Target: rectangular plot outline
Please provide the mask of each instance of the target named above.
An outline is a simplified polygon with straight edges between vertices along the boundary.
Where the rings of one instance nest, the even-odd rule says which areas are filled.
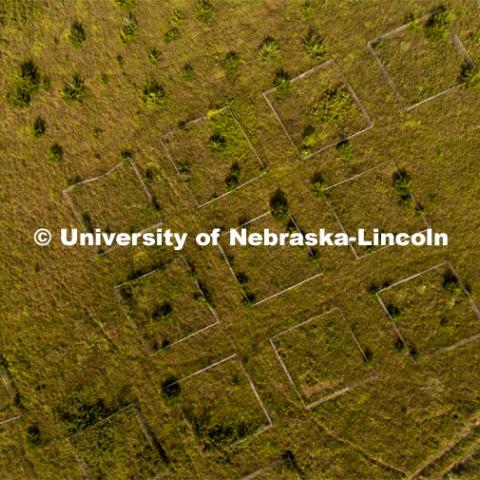
[[[240,368],[246,377],[248,382],[261,409],[267,421],[267,424],[260,427],[253,433],[230,444],[230,446],[237,445],[259,435],[273,426],[273,423],[269,414],[251,378],[241,360],[240,356],[236,353],[224,358],[190,374],[168,385],[169,387],[183,382],[189,379],[213,368],[228,361],[235,359],[240,366]],[[200,439],[196,435],[191,424],[182,412],[182,416],[189,428],[198,443],[202,443]]]
[[[379,295],[385,291],[421,276],[431,271],[447,267],[456,278],[461,289],[468,301],[474,313],[480,321],[480,311],[471,296],[461,279],[450,261],[446,260],[442,262],[413,275],[400,280],[388,286],[377,291],[375,295],[387,317],[390,325],[397,337],[402,341],[405,346],[409,347],[409,343],[405,341],[404,337],[401,334],[394,320],[390,314],[385,304]],[[463,346],[480,339],[480,332],[471,336],[458,341],[453,344],[446,347],[443,347],[429,354],[423,355],[423,358],[428,358],[450,351],[454,350],[459,347]]]
[[[393,79],[388,72],[375,49],[374,45],[380,41],[387,39],[395,35],[408,29],[410,25],[416,22],[424,22],[433,16],[438,10],[425,15],[406,24],[400,26],[386,33],[368,41],[367,46],[380,68],[383,75],[398,99],[403,106],[403,109],[407,112],[425,103],[435,99],[461,87],[461,84],[457,84],[427,98],[413,104],[409,106],[405,98],[402,96]],[[465,49],[463,44],[459,38],[458,35],[449,33],[450,37],[458,53],[464,60],[466,62],[473,67],[475,66]]]
[[[341,71],[334,59],[330,59],[306,71],[290,80],[289,81],[291,84],[308,76],[330,65],[334,65],[336,70],[339,75],[342,82],[346,87],[367,123],[367,127],[335,142],[332,142],[307,155],[303,155],[299,148],[294,142],[276,109],[275,109],[268,96],[275,91],[278,87],[273,88],[263,92],[262,94],[288,139],[299,155],[301,159],[307,159],[323,151],[336,146],[359,135],[373,127],[374,123],[354,90]]]
[[[250,306],[254,307],[283,294],[323,275],[323,271],[318,273],[292,285],[282,290],[257,301],[253,303],[249,300],[247,293],[243,285],[239,280],[223,248],[219,242],[218,247],[225,261],[230,272],[241,288],[245,299]],[[271,211],[268,211],[242,224],[238,227],[236,229],[243,227],[256,221],[266,216],[271,215]],[[300,230],[293,217],[288,214],[290,221],[294,224],[296,229],[300,234]],[[307,249],[311,254],[312,250],[307,246]]]
[[[66,199],[70,207],[77,222],[83,227],[83,219],[76,207],[71,196],[71,192],[73,192],[79,187],[96,181],[108,176],[116,170],[124,166],[125,162],[120,162],[105,173],[85,180],[80,181],[68,187],[62,191],[62,193]],[[141,176],[137,166],[133,160],[134,159],[128,159],[128,163],[132,168],[141,185],[149,203],[153,206],[154,204],[153,198],[147,186]],[[102,256],[120,247],[117,245],[113,245],[102,251],[98,249],[98,254]],[[163,221],[152,226],[149,226],[139,232],[140,233],[144,233],[163,224]]]
[[[325,396],[313,401],[314,402],[307,403],[304,398],[293,379],[275,344],[276,339],[293,330],[304,325],[322,318],[335,312],[339,313],[347,329],[352,336],[355,344],[359,350],[364,361],[366,361],[367,357],[356,336],[352,329],[348,323],[342,310],[338,307],[334,307],[328,311],[319,315],[314,316],[306,320],[288,328],[271,337],[269,341],[276,356],[289,382],[305,409],[309,410],[325,402],[336,398],[351,391],[351,390],[371,381],[377,380],[380,376],[376,375],[372,375],[363,380],[356,382],[350,384]]]
[[[480,419],[475,414],[472,419],[466,425],[462,431],[456,435],[452,442],[447,447],[442,449],[426,462],[418,467],[409,478],[409,480],[427,480],[428,478],[445,479],[455,466],[464,462],[471,458],[475,451],[475,446],[478,446],[478,439],[480,432]],[[455,450],[470,444],[472,444],[471,450],[465,456],[465,452],[455,454]],[[441,465],[446,458],[447,460],[452,453],[453,455],[453,460],[446,464]]]
[[[374,170],[382,168],[389,164],[393,165],[393,166],[398,173],[399,168],[394,160],[387,160],[359,174],[357,174],[349,178],[338,182],[325,188],[325,192],[335,187],[355,180],[373,171]],[[377,252],[391,247],[391,245],[386,245],[374,248],[372,251],[368,251],[362,255],[358,254],[349,238],[349,245],[356,260],[364,258]],[[342,232],[350,238],[350,237],[341,221],[335,208],[332,200],[326,198],[325,201],[330,208]],[[426,227],[426,229],[413,233],[425,233],[431,227],[422,211],[420,211],[419,214]],[[410,194],[412,201],[418,203],[413,193]]]
[[[133,318],[128,312],[126,307],[122,303],[118,289],[123,286],[131,284],[151,275],[167,268],[175,262],[181,262],[185,267],[188,274],[190,274],[200,294],[204,300],[207,307],[214,319],[213,323],[201,328],[177,340],[165,347],[162,347],[150,353],[153,355],[163,350],[167,350],[175,345],[185,341],[196,335],[201,333],[214,326],[220,323],[216,310],[206,301],[205,296],[201,288],[188,263],[182,255],[153,270],[134,279],[118,284],[114,288],[119,306],[134,329],[140,338],[145,348],[150,351],[151,350],[147,343],[144,335]]]
[[[93,429],[100,426],[110,420],[118,414],[123,412],[129,409],[133,409],[135,418],[139,424],[143,434],[151,448],[157,453],[158,457],[165,466],[165,471],[162,473],[150,478],[149,480],[155,480],[163,477],[168,474],[168,467],[165,463],[163,458],[153,440],[145,421],[142,416],[136,404],[133,402],[117,410],[110,415],[104,418],[74,434],[66,438],[75,453],[75,457],[79,465],[79,467],[86,480],[91,480],[88,465],[77,452],[77,448],[73,440],[81,435],[84,431]]]
[[[255,148],[248,137],[245,131],[233,113],[230,107],[226,106],[215,112],[212,116],[220,114],[222,112],[227,111],[234,122],[247,142],[262,170],[260,174],[235,187],[220,195],[205,202],[199,202],[196,197],[192,189],[188,185],[186,181],[182,179],[181,174],[169,149],[164,140],[165,139],[174,135],[174,134],[180,130],[177,128],[170,131],[160,137],[160,143],[175,171],[182,181],[186,186],[195,205],[198,209],[210,204],[255,181],[266,174],[266,166],[262,161]],[[185,123],[185,127],[193,126],[194,125],[210,119],[208,115],[203,116]]]

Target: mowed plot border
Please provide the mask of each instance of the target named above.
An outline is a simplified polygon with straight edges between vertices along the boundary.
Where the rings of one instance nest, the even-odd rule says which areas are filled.
[[[151,275],[166,269],[174,262],[181,262],[186,269],[187,273],[191,275],[192,280],[193,280],[200,295],[205,299],[205,303],[213,319],[213,322],[173,342],[166,346],[152,352],[150,353],[154,355],[162,350],[166,350],[178,344],[187,340],[196,335],[201,333],[210,328],[220,323],[218,315],[216,311],[205,298],[205,296],[198,281],[194,275],[188,263],[182,255],[169,261],[163,265],[153,270],[134,279],[123,282],[114,286],[114,290],[118,302],[121,309],[132,326],[140,338],[144,347],[150,350],[146,343],[145,337],[142,333],[142,329],[137,324],[128,311],[128,308],[122,302],[119,290],[122,287],[139,281]]]
[[[10,373],[4,368],[0,367],[0,388],[4,388],[6,393],[10,398],[7,404],[7,408],[8,408],[14,405],[14,399],[17,394],[17,390],[11,378],[10,377]],[[20,413],[15,413],[11,412],[8,414],[10,415],[0,419],[0,426],[16,420],[20,419],[23,415]]]
[[[367,124],[365,128],[339,140],[328,144],[307,155],[303,155],[291,136],[282,120],[280,115],[275,108],[269,98],[269,95],[275,91],[278,87],[273,88],[263,92],[262,94],[288,139],[297,152],[301,159],[307,159],[323,151],[336,146],[361,134],[373,127],[374,123],[355,91],[345,77],[334,59],[330,59],[316,66],[289,80],[291,84],[303,79],[308,76],[328,66],[333,65],[342,82],[347,88],[354,101],[359,109]]]
[[[108,421],[113,419],[116,415],[131,409],[133,410],[135,418],[139,425],[143,434],[151,448],[157,453],[158,457],[165,465],[165,471],[148,479],[151,480],[155,480],[163,477],[168,474],[168,467],[165,463],[165,459],[159,450],[158,445],[153,439],[150,430],[139,409],[136,403],[133,402],[121,408],[120,408],[113,413],[93,424],[66,438],[66,439],[73,449],[75,458],[79,466],[81,472],[86,480],[91,480],[91,478],[88,465],[78,452],[78,449],[73,440],[76,438],[81,436],[84,431],[94,429],[100,427]]]
[[[409,106],[405,98],[401,94],[394,80],[390,75],[386,67],[382,61],[379,55],[376,51],[374,45],[380,41],[385,40],[396,35],[397,34],[406,30],[415,22],[420,22],[422,23],[431,18],[439,10],[437,10],[398,27],[367,42],[367,46],[380,68],[384,77],[394,92],[406,112],[410,111],[421,105],[444,95],[461,87],[460,83]],[[465,62],[473,67],[476,66],[466,51],[466,50],[458,35],[449,33],[450,38],[458,52]]]
[[[400,280],[388,286],[381,289],[375,293],[375,295],[387,317],[390,325],[397,337],[402,341],[404,345],[408,347],[410,345],[405,340],[395,322],[395,320],[388,311],[387,307],[381,298],[380,294],[397,286],[408,282],[432,271],[447,267],[455,277],[463,293],[466,297],[474,313],[480,321],[480,311],[467,289],[450,261],[444,261],[415,274]],[[439,349],[435,352],[426,355],[423,357],[427,358],[446,352],[454,350],[459,347],[463,346],[480,339],[480,328],[478,333],[460,340],[453,344]]]
[[[244,476],[237,480],[252,480],[265,473],[272,472],[275,468],[280,467],[284,465],[288,468],[292,469],[292,471],[298,480],[302,479],[298,472],[294,470],[294,466],[290,457],[285,458],[287,459],[281,458],[276,460],[263,467],[260,468],[255,471]]]
[[[241,360],[240,354],[234,353],[203,368],[183,377],[176,381],[168,384],[168,388],[174,385],[179,385],[193,377],[197,376],[226,362],[234,360],[240,365],[240,368],[245,376],[252,391],[263,413],[266,420],[266,424],[260,427],[253,433],[232,443],[232,445],[237,445],[259,435],[273,426],[273,423],[269,414],[251,378]],[[193,427],[183,413],[181,407],[178,407],[182,414],[183,419],[189,428],[197,442],[201,444],[201,439],[198,438],[194,431]]]
[[[357,253],[354,244],[350,241],[350,237],[339,217],[333,201],[326,196],[325,201],[331,210],[342,232],[349,237],[349,245],[356,260],[363,258],[390,247],[392,245],[379,246],[372,250],[361,255]],[[323,190],[326,192],[340,185],[354,181],[363,176],[370,173],[375,170],[382,168],[390,164],[394,167],[397,172],[401,171],[394,160],[388,160],[351,177],[328,186]],[[423,233],[432,228],[428,222],[424,213],[421,210],[419,213],[426,228],[414,233]],[[411,198],[417,205],[417,200],[413,193],[409,193]]]
[[[365,379],[359,381],[348,385],[334,392],[311,402],[307,403],[290,373],[286,364],[282,358],[275,344],[275,340],[284,335],[302,326],[322,318],[333,313],[339,313],[343,323],[352,336],[352,338],[364,361],[367,361],[367,356],[360,344],[354,332],[348,323],[342,310],[338,307],[334,307],[326,312],[312,317],[304,321],[290,327],[280,332],[269,339],[272,348],[289,382],[305,409],[309,410],[327,401],[332,400],[351,391],[352,390],[365,384],[379,379],[379,376],[375,374],[369,376]]]
[[[227,106],[215,111],[212,116],[217,115],[223,112],[228,112],[233,121],[240,131],[242,135],[246,140],[256,160],[259,164],[261,170],[262,170],[260,174],[229,190],[220,195],[205,202],[199,202],[196,197],[195,194],[186,181],[181,178],[181,173],[170,150],[167,146],[165,140],[170,137],[175,135],[180,129],[176,128],[168,132],[160,137],[160,143],[175,171],[187,188],[194,203],[197,208],[201,208],[219,200],[227,196],[233,192],[257,180],[261,177],[266,174],[266,166],[261,159],[247,134],[242,126],[235,116],[230,107]],[[209,120],[211,116],[205,115],[188,122],[183,126],[186,128],[205,121]]]
[[[252,303],[249,298],[243,285],[238,278],[225,252],[219,241],[218,245],[217,245],[225,261],[230,272],[241,288],[245,299],[248,304],[253,307],[259,305],[283,294],[317,278],[323,275],[322,270],[319,273],[309,277],[292,285],[268,296]],[[239,229],[271,214],[271,211],[267,211],[248,221],[235,228],[235,229]],[[288,213],[288,217],[299,233],[301,232],[297,224],[292,216]],[[307,250],[312,253],[310,247],[306,246]],[[249,247],[241,247],[245,249]],[[300,247],[292,247],[296,249]],[[226,235],[223,232],[222,236]],[[255,246],[250,248],[256,248]]]
[[[77,188],[96,181],[108,176],[116,170],[125,166],[125,162],[120,162],[106,172],[100,175],[81,181],[75,183],[62,191],[62,193],[66,199],[73,213],[75,218],[80,225],[84,226],[83,218],[76,207],[71,195]],[[154,208],[155,206],[154,199],[147,186],[143,180],[136,164],[132,159],[128,159],[127,163],[131,166],[135,174],[138,179],[148,201]],[[163,223],[160,215],[158,213],[159,222],[153,225],[147,226],[138,233],[145,233],[162,225]],[[117,244],[98,252],[98,254],[102,256],[115,250],[120,247]]]

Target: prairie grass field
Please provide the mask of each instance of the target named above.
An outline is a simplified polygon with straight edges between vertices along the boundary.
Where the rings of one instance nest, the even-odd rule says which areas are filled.
[[[480,478],[480,109],[480,5],[478,0],[246,0],[0,0],[0,478],[7,480],[267,480],[385,480],[410,479],[475,480]],[[415,233],[430,227],[449,234],[449,245],[442,247],[260,247],[227,245],[227,229],[247,228],[249,232],[354,232],[359,228]],[[61,228],[113,232],[153,231],[158,226],[191,235],[221,227],[220,246],[201,247],[189,240],[181,252],[162,246],[97,247],[63,246],[56,237]],[[54,232],[54,242],[43,248],[34,244],[33,233],[42,227]]]

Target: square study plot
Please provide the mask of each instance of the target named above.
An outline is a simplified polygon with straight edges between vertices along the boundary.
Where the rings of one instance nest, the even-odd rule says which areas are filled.
[[[466,52],[458,36],[448,33],[448,25],[443,27],[441,22],[448,21],[448,13],[442,9],[399,27],[387,33],[368,42],[370,50],[376,59],[385,77],[405,107],[407,111],[450,91],[457,86],[463,70],[473,67],[473,63]]]
[[[333,209],[341,229],[351,237],[357,237],[358,229],[364,229],[366,240],[370,239],[374,228],[381,232],[414,234],[429,228],[420,206],[415,199],[411,190],[409,175],[403,170],[398,169],[394,162],[389,161],[351,178],[333,185],[325,189],[327,201]],[[384,247],[380,246],[362,246],[354,245],[351,241],[350,245],[356,258],[360,258]]]
[[[154,351],[172,346],[216,324],[218,320],[216,313],[207,301],[203,290],[186,261],[181,257],[172,261],[166,265],[135,279],[116,286],[115,289],[119,296],[119,300],[127,315],[132,321],[146,343]]]
[[[99,228],[105,231],[120,232],[137,232],[159,221],[159,214],[154,208],[152,198],[133,160],[125,160],[118,164],[105,174],[75,184],[63,191],[71,205],[77,220],[84,225],[85,229],[89,231]]]
[[[131,405],[107,418],[73,436],[70,440],[77,453],[78,460],[86,478],[96,479],[113,480],[143,479],[148,480],[158,478],[167,471],[164,455],[160,445],[153,437],[144,421],[138,412],[135,406]]]
[[[276,87],[263,93],[264,97],[276,116],[287,136],[303,158],[307,158],[311,156],[359,134],[373,126],[371,119],[353,89],[346,80],[333,60],[329,60],[296,77],[288,82],[287,86]]]
[[[184,418],[205,450],[221,446],[226,446],[240,442],[271,427],[272,423],[256,389],[252,382],[239,357],[234,354],[171,384],[167,387],[170,396],[175,396],[174,400],[180,409]]]
[[[389,318],[397,336],[403,345],[407,346],[413,355],[426,355],[433,354],[439,351],[452,349],[469,342],[480,338],[480,314],[478,309],[457,274],[448,263],[442,263],[425,271],[402,280],[378,292],[377,297]]]
[[[278,334],[270,339],[271,344],[276,355],[289,380],[305,407],[309,409],[321,403],[348,392],[352,388],[369,380],[372,374],[365,366],[368,358],[340,310],[337,308],[322,315],[311,318]]]
[[[264,173],[264,166],[246,133],[229,108],[227,107],[220,110],[213,111],[206,116],[187,123],[183,127],[169,133],[162,137],[162,143],[176,171],[186,183],[191,192],[197,207],[201,207],[254,180]]]
[[[236,245],[231,247],[228,243],[228,239],[222,236],[218,245],[232,274],[243,288],[246,300],[253,306],[264,302],[313,279],[321,275],[319,268],[310,249],[306,247],[294,246],[244,246]],[[247,228],[249,233],[263,233],[265,228],[277,234],[291,230],[299,231],[292,218],[288,217],[287,223],[283,224],[275,219],[270,212],[267,212],[240,226],[239,228]]]

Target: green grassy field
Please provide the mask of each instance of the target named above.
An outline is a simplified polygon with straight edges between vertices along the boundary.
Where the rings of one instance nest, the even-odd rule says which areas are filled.
[[[272,479],[336,480],[441,479],[480,479],[479,313],[480,143],[480,5],[477,0],[301,0],[283,1],[157,0],[0,0],[0,162],[0,478],[9,480],[140,479],[162,478],[188,480]],[[150,228],[162,222],[162,228],[189,233],[246,225],[251,233],[267,227],[279,232],[370,228],[416,232],[428,226],[449,234],[449,247],[325,248],[199,247],[190,241],[181,253],[162,247],[123,247],[100,251],[94,247],[63,247],[57,238],[44,249],[33,243],[33,232],[42,226],[56,233],[63,227],[131,232]]]

